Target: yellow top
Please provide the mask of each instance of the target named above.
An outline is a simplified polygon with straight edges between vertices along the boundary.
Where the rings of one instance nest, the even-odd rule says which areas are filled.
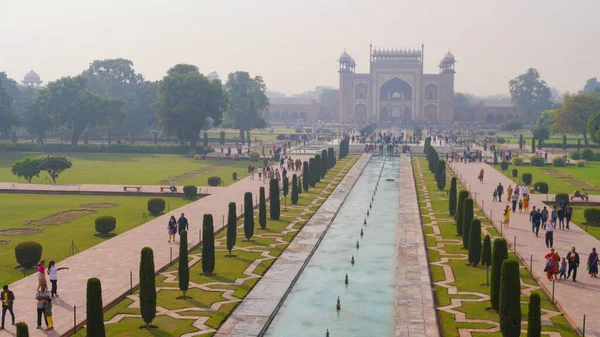
[[[9,305],[8,300],[8,292],[4,292],[3,295],[2,302],[4,306],[8,306]]]
[[[510,214],[511,210],[510,209],[506,209],[504,213],[504,218],[502,218],[506,221],[508,221],[510,217]]]

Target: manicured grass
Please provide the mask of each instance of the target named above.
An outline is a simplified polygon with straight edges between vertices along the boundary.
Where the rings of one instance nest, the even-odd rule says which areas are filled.
[[[419,158],[412,161],[416,172],[419,172],[415,162],[419,162],[424,178],[422,179],[417,176],[417,188],[420,202],[426,200],[422,188],[426,185],[437,225],[440,230],[441,241],[444,245],[445,254],[431,249],[428,250],[430,262],[436,262],[443,258],[451,258],[447,265],[451,266],[456,281],[449,284],[458,288],[458,294],[449,294],[447,288],[438,285],[434,287],[438,308],[451,304],[451,299],[462,299],[471,300],[481,298],[471,294],[460,294],[465,292],[474,293],[489,294],[489,288],[486,284],[486,269],[480,266],[476,267],[467,265],[467,261],[463,259],[452,259],[456,256],[446,254],[468,254],[461,243],[450,241],[460,239],[457,235],[454,221],[446,221],[453,219],[448,213],[448,202],[441,200],[445,196],[437,190],[433,176],[427,169],[426,159]],[[491,305],[489,300],[480,302],[462,302],[462,305],[454,310],[465,313],[468,320],[487,320],[498,322],[499,318],[497,313],[490,309]],[[454,315],[444,311],[439,311],[444,335],[448,337],[459,337],[458,329],[492,329],[493,325],[482,323],[474,323],[456,322]],[[542,330],[547,331],[555,331],[564,337],[573,337],[577,336],[564,317],[562,315],[553,317],[551,326],[543,325]],[[436,265],[430,265],[434,282],[439,282],[445,280],[445,276],[441,267]],[[541,295],[541,308],[556,311],[558,310],[541,290],[534,290]],[[521,278],[525,284],[537,285],[526,269],[520,269]],[[435,237],[427,236],[426,242],[428,247],[435,247],[439,242]],[[527,321],[527,304],[521,304],[522,320]],[[488,333],[480,332],[472,336],[501,336],[501,333]],[[431,223],[433,217],[425,216],[421,218],[425,225]],[[490,225],[489,220],[482,218],[482,228]],[[430,226],[424,226],[425,234],[433,232]],[[495,236],[499,234],[489,226],[488,231]],[[429,210],[425,207],[421,207],[422,212],[429,215]],[[522,296],[522,301],[527,302],[529,296]],[[477,207],[474,214],[481,214]],[[465,189],[459,183],[458,190]],[[513,253],[509,253],[509,257],[514,257]],[[446,181],[450,181],[450,175]]]
[[[298,205],[292,206],[285,212],[282,205],[281,219],[277,221],[267,220],[267,228],[263,230],[259,228],[256,211],[254,235],[249,242],[245,239],[243,229],[238,226],[243,224],[242,218],[238,222],[237,239],[232,258],[227,257],[225,231],[216,236],[215,269],[214,275],[208,276],[202,274],[201,261],[190,267],[190,281],[199,284],[222,282],[227,284],[211,284],[210,289],[221,289],[234,290],[233,297],[243,299],[257,282],[258,278],[249,279],[240,284],[232,284],[235,280],[248,277],[244,272],[256,260],[265,258],[260,252],[269,252],[269,256],[278,257],[288,245],[277,242],[276,237],[291,243],[297,232],[282,233],[293,220],[299,222],[293,227],[299,230],[319,208],[321,204],[310,205],[310,201],[318,197],[327,198],[334,189],[324,189],[338,173],[344,177],[359,157],[351,156],[339,162],[316,187],[311,189],[311,193],[302,193],[303,198],[308,206],[303,206],[309,211],[300,215]],[[173,288],[160,290],[157,295],[157,306],[170,310],[189,308],[190,310],[177,312],[183,316],[205,316],[209,318],[205,324],[210,328],[217,329],[240,302],[223,305],[215,311],[194,311],[193,308],[207,308],[216,302],[227,301],[222,291],[210,292],[195,288],[187,293],[194,298],[186,301],[176,298],[182,295],[177,282],[173,283],[166,282],[167,278],[162,275],[157,275],[157,287],[168,287]],[[149,332],[137,328],[143,324],[142,318],[128,318],[113,324],[106,325],[108,336],[179,336],[185,332],[196,331],[196,329],[188,330],[194,319],[163,319],[161,314],[153,323],[159,327]],[[139,309],[126,308],[134,302],[127,297],[104,314],[106,322],[119,313],[139,315]],[[252,273],[263,276],[275,260],[271,259],[261,262]],[[166,271],[176,273],[179,267],[177,262]],[[201,256],[202,246],[189,254]],[[77,332],[76,336],[85,336],[85,329]],[[253,251],[240,250],[249,249]]]
[[[170,178],[175,177],[178,185],[187,185],[208,186],[207,179],[212,176],[220,176],[225,187],[232,183],[232,173],[237,172],[238,180],[247,176],[247,167],[251,163],[247,160],[217,159],[195,160],[187,156],[167,154],[106,154],[98,153],[92,154],[57,154],[72,159],[73,166],[62,174],[56,182],[60,184],[103,184],[146,185],[162,185],[167,186]],[[9,182],[27,182],[23,179],[20,179],[12,174],[11,169],[13,162],[29,156],[35,157],[46,154],[27,152],[7,152],[0,155],[0,181]],[[42,173],[39,178],[34,178],[31,183],[40,183],[47,177],[46,173]],[[255,166],[262,165],[262,161],[252,162]]]
[[[42,259],[60,261],[67,257],[72,240],[80,252],[108,239],[94,236],[96,234],[94,222],[97,216],[108,215],[114,216],[118,222],[115,233],[119,234],[138,226],[143,222],[142,213],[148,213],[147,208],[148,197],[141,197],[125,196],[121,197],[109,196],[38,195],[20,194],[0,194],[0,216],[3,220],[0,224],[0,230],[29,228],[42,230],[42,232],[29,235],[0,235],[0,240],[10,240],[0,251],[0,284],[9,284],[21,278],[34,272],[34,269],[23,271],[14,268],[17,264],[14,253],[15,246],[21,241],[35,241],[40,243],[43,248]],[[35,220],[50,216],[58,212],[78,209],[89,209],[97,212],[73,220],[69,222],[55,225],[44,225],[26,224],[26,222]],[[168,203],[169,209],[173,210],[188,203],[184,198],[164,198]],[[88,206],[81,206],[89,203],[112,203],[118,206],[107,208],[92,208]],[[151,220],[155,217],[147,214],[147,219]]]

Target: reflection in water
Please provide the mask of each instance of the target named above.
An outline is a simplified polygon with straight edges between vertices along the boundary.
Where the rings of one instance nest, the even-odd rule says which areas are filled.
[[[399,179],[399,157],[373,157],[354,186],[336,218],[310,261],[273,321],[266,335],[275,337],[324,336],[328,328],[331,337],[344,336],[390,336],[393,329],[393,304],[395,296],[395,253],[398,195],[398,181],[386,181],[386,179]],[[367,215],[380,172],[382,173],[367,223],[363,226],[363,220]],[[336,310],[336,300],[339,295],[341,310]],[[357,249],[357,239],[361,244]],[[349,281],[345,284],[345,274]],[[359,235],[363,227],[363,236]],[[350,262],[354,257],[354,265]]]

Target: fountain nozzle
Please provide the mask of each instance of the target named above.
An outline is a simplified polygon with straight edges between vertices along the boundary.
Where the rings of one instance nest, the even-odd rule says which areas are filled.
[[[336,310],[338,311],[341,310],[341,305],[340,300],[338,295],[336,306]]]
[[[362,227],[360,232],[361,238],[363,235],[363,230]]]
[[[346,272],[345,279],[345,284],[348,285],[349,281],[348,275]]]
[[[351,264],[354,265],[355,264],[355,260],[353,255],[352,254],[351,260]]]

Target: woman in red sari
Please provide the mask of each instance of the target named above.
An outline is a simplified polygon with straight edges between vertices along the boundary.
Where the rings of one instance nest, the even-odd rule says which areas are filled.
[[[546,266],[544,270],[547,274],[547,276],[548,280],[552,280],[553,276],[553,275],[557,274],[558,270],[559,262],[560,258],[558,254],[557,253],[556,254],[554,249],[551,249],[550,253],[546,254],[545,256],[546,262]]]

